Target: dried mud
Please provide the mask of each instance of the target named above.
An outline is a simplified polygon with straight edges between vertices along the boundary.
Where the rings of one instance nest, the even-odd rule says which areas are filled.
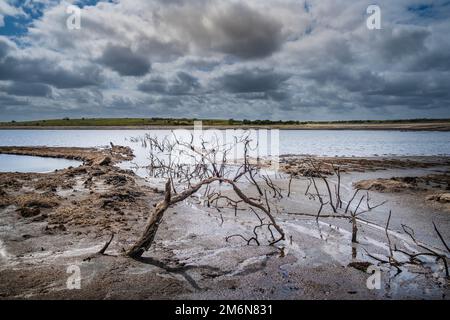
[[[362,180],[354,183],[354,188],[386,193],[407,193],[414,194],[435,206],[439,206],[444,210],[450,212],[450,173],[444,173],[442,174],[433,174],[417,177],[394,177],[387,179],[376,179]]]
[[[284,255],[272,246],[248,246],[237,239],[229,242],[224,239],[231,234],[251,232],[255,217],[251,212],[217,211],[189,200],[167,211],[151,250],[138,262],[122,255],[140,235],[155,203],[162,199],[162,194],[133,172],[113,165],[132,158],[131,150],[117,146],[105,149],[61,148],[0,148],[0,152],[83,160],[83,166],[43,174],[33,173],[0,173],[0,298],[5,299],[283,299],[366,299],[414,298],[448,299],[448,281],[442,278],[442,271],[416,267],[414,272],[406,271],[400,277],[392,278],[388,269],[383,274],[383,289],[370,291],[365,285],[369,275],[364,271],[377,261],[371,260],[361,249],[355,259],[349,240],[348,224],[336,225],[331,220],[319,224],[280,212],[276,217],[290,236]],[[351,159],[337,159],[347,170],[375,170],[410,166],[427,167],[448,163],[446,159],[399,161]],[[280,211],[309,209],[316,205],[304,198],[304,185],[299,178],[292,182],[292,196]],[[383,235],[375,230],[364,233],[361,243],[381,252],[386,248],[379,244]],[[68,272],[68,266],[78,266],[81,272],[81,289],[69,290],[66,283],[72,274]],[[115,236],[105,255],[93,257],[111,236]]]
[[[392,169],[415,168],[426,168],[450,165],[450,158],[446,157],[407,157],[385,158],[361,158],[353,157],[349,158],[345,157],[319,157],[297,156],[287,155],[280,158],[280,170],[294,176],[309,176],[317,174],[317,169],[319,169],[321,174],[326,175],[332,175],[334,171],[332,166],[339,167],[342,173],[349,172],[365,172]],[[315,167],[310,164],[312,159]]]

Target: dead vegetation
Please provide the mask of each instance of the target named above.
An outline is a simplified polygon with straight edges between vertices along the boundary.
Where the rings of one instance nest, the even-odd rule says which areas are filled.
[[[341,173],[352,172],[364,172],[390,169],[413,168],[427,168],[435,166],[442,166],[450,164],[450,160],[447,158],[435,158],[432,160],[427,159],[423,161],[415,160],[407,158],[376,158],[372,159],[368,158],[358,158],[354,157],[350,158],[346,157],[337,157],[333,158],[325,157],[314,157],[316,163],[320,164],[320,174],[325,175],[332,175],[334,172],[333,167],[339,166]],[[317,174],[317,170],[311,166],[311,163],[307,160],[311,157],[305,156],[291,156],[287,155],[280,158],[280,169],[286,173],[293,176],[304,176],[306,177]]]
[[[56,158],[63,158],[65,159],[82,161],[85,165],[96,165],[101,166],[113,164],[122,161],[134,159],[132,150],[128,147],[112,145],[112,142],[110,148],[99,149],[95,148],[60,147],[0,147],[0,154],[23,155]]]
[[[432,201],[436,201],[441,203],[446,204],[450,203],[450,193],[437,193],[439,194],[434,194],[427,197],[426,200]]]
[[[77,148],[62,149],[56,148],[49,153],[48,147],[43,150],[29,148],[19,149],[27,155],[57,154],[61,157],[82,159],[90,163],[76,168],[71,168],[43,174],[37,173],[0,173],[0,208],[12,207],[20,217],[28,219],[32,222],[47,222],[44,233],[52,234],[72,228],[82,227],[97,228],[99,234],[111,230],[117,231],[121,228],[130,228],[131,221],[126,214],[134,211],[143,212],[149,210],[146,198],[154,193],[150,188],[138,187],[135,182],[135,176],[133,172],[122,170],[114,166],[95,164],[87,158],[103,159],[108,158],[112,160],[109,164],[115,163],[126,157],[131,157],[131,149],[113,145],[111,148],[96,150]],[[16,150],[14,147],[8,150]],[[133,214],[133,223],[135,218]]]
[[[327,218],[348,220],[352,227],[352,233],[351,242],[354,244],[358,243],[358,233],[361,226],[374,225],[373,223],[360,216],[363,214],[370,213],[376,208],[383,206],[385,202],[375,204],[371,204],[369,191],[372,188],[359,188],[359,186],[367,187],[366,183],[359,184],[353,194],[351,198],[345,201],[341,198],[340,189],[340,177],[341,171],[339,167],[332,164],[334,174],[337,178],[335,183],[330,182],[328,178],[322,174],[320,167],[323,163],[320,161],[317,162],[313,159],[307,159],[309,166],[317,171],[313,174],[307,177],[309,183],[305,193],[310,199],[318,201],[320,205],[316,214],[302,213],[294,212],[290,214],[314,218],[318,221],[320,219]],[[441,250],[435,249],[431,246],[420,242],[415,238],[414,230],[406,225],[402,224],[402,228],[405,234],[409,236],[416,248],[414,251],[409,247],[404,248],[399,241],[395,242],[392,238],[393,231],[390,228],[390,224],[392,212],[390,212],[384,229],[386,237],[386,241],[389,249],[386,258],[381,258],[369,252],[363,248],[368,256],[382,264],[396,268],[397,274],[402,272],[401,266],[412,265],[423,265],[428,262],[421,258],[426,257],[430,257],[434,258],[436,263],[442,262],[444,268],[445,276],[450,279],[448,264],[449,247],[443,237],[436,225],[433,223],[435,232],[445,249]],[[399,178],[389,179],[389,182],[412,185],[417,185],[420,178]],[[368,264],[364,261],[358,261],[349,266],[359,269],[367,268]],[[324,188],[319,189],[317,180],[322,180]],[[356,258],[356,248],[353,246],[353,257]],[[323,213],[325,207],[329,209],[328,213]],[[371,187],[378,186],[375,184],[370,184]]]
[[[122,241],[125,255],[144,261],[142,255],[151,248],[165,213],[185,200],[212,210],[221,218],[227,213],[234,213],[238,220],[242,211],[248,212],[253,218],[254,223],[247,231],[231,232],[224,241],[241,241],[244,245],[255,246],[267,245],[277,248],[280,256],[285,257],[285,241],[293,241],[277,221],[282,214],[297,215],[317,220],[326,219],[342,219],[351,225],[352,238],[348,245],[354,247],[360,240],[361,229],[369,228],[363,214],[369,214],[386,203],[372,203],[368,190],[357,189],[350,199],[344,199],[341,190],[341,175],[344,170],[338,165],[309,159],[301,166],[309,171],[302,172],[303,178],[294,174],[283,177],[288,180],[287,188],[280,187],[278,181],[263,172],[258,162],[249,161],[248,151],[251,141],[244,136],[234,141],[244,147],[244,157],[236,164],[231,163],[232,147],[202,141],[199,148],[190,141],[168,140],[159,141],[148,136],[144,138],[151,151],[148,168],[150,176],[165,180],[164,191],[160,191],[137,184],[134,173],[111,165],[115,160],[106,165],[91,164],[47,174],[0,174],[0,206],[15,206],[17,210],[25,208],[24,212],[19,212],[22,220],[45,223],[42,233],[48,235],[73,232],[85,233],[92,232],[96,234],[96,242],[105,243],[97,253],[88,257],[87,261],[106,254],[108,247],[113,243],[119,242],[120,237],[134,237],[133,243]],[[374,261],[400,271],[407,265],[421,265],[428,263],[425,258],[433,258],[437,264],[443,264],[448,274],[447,257],[442,251],[423,244],[415,238],[414,232],[406,227],[403,233],[411,237],[415,247],[405,248],[393,235],[389,219],[384,228],[389,251],[383,257],[367,252],[373,261],[353,261],[349,266],[365,272]],[[317,212],[306,213],[282,211],[280,204],[294,196],[291,192],[291,185],[297,179],[305,179],[309,182],[305,195],[319,204]],[[195,161],[187,164],[179,160],[181,155],[194,157]],[[436,234],[448,250],[447,244],[436,226]],[[160,246],[154,246],[158,250],[165,250]],[[416,183],[412,180],[401,183]]]
[[[395,193],[402,192],[406,190],[417,190],[417,183],[409,183],[399,178],[393,178],[389,179],[383,179],[365,180],[359,181],[353,185],[358,189],[368,190],[380,192],[385,193]]]
[[[150,148],[150,164],[147,168],[151,176],[166,180],[165,187],[164,199],[157,203],[149,217],[142,235],[128,251],[127,256],[139,259],[145,251],[150,249],[162,219],[167,209],[187,199],[192,198],[208,207],[214,207],[219,211],[225,208],[232,209],[236,213],[241,205],[254,213],[260,222],[253,230],[253,236],[248,237],[238,234],[228,236],[227,240],[236,237],[243,239],[248,244],[253,242],[259,245],[260,241],[257,230],[264,230],[270,235],[267,244],[274,245],[285,239],[285,233],[276,221],[271,203],[273,199],[279,199],[283,197],[279,189],[272,181],[270,176],[261,174],[259,165],[250,160],[249,152],[252,140],[247,136],[235,137],[234,143],[224,144],[217,139],[205,140],[202,136],[196,144],[192,134],[189,141],[182,141],[174,135],[161,141],[148,135],[139,141]],[[239,184],[244,179],[254,187],[254,194],[250,195],[244,193]],[[230,167],[228,163],[233,161],[233,153],[237,148],[241,148],[243,155],[238,164]],[[230,187],[233,192],[232,196],[223,194],[221,187],[225,185]],[[257,181],[258,177],[262,179]]]
[[[382,193],[397,193],[408,192],[414,194],[416,194],[425,201],[435,206],[440,206],[443,210],[450,211],[450,191],[450,176],[447,172],[443,174],[434,174],[418,177],[395,177],[387,179],[380,179],[362,180],[355,183],[354,187],[358,189],[374,191]]]
[[[166,179],[164,199],[157,204],[149,217],[142,235],[126,254],[131,257],[140,259],[144,252],[151,247],[157,231],[166,210],[187,199],[193,197],[198,203],[210,208],[215,208],[219,213],[223,210],[233,210],[236,216],[239,210],[248,210],[253,213],[258,221],[247,235],[238,233],[229,235],[225,241],[235,238],[243,240],[246,245],[262,245],[261,237],[267,240],[267,245],[281,244],[278,248],[284,257],[284,249],[282,241],[286,240],[286,234],[277,222],[275,217],[281,213],[278,209],[278,205],[283,199],[291,196],[290,190],[293,177],[298,176],[298,172],[289,176],[288,190],[284,190],[274,183],[270,176],[262,174],[259,166],[248,161],[247,149],[250,141],[246,139],[236,139],[236,143],[243,143],[245,152],[242,165],[232,169],[227,164],[230,148],[216,144],[208,145],[208,142],[202,140],[198,149],[193,143],[193,137],[190,142],[182,142],[177,139],[160,141],[147,136],[143,142],[151,147],[149,172],[152,176]],[[343,199],[341,193],[341,174],[345,171],[337,164],[309,158],[304,160],[298,167],[309,182],[305,194],[310,199],[318,201],[319,206],[317,213],[309,213],[289,212],[289,214],[313,218],[317,221],[321,219],[345,219],[351,224],[351,242],[353,258],[356,258],[356,249],[354,245],[359,243],[359,235],[360,229],[374,224],[363,218],[363,214],[370,214],[373,210],[386,204],[386,202],[372,203],[369,191],[358,187],[349,199]],[[445,274],[448,278],[447,255],[415,240],[413,232],[407,233],[416,245],[417,251],[407,253],[410,248],[401,247],[391,237],[390,222],[391,212],[384,228],[389,251],[384,260],[367,251],[367,255],[381,264],[387,264],[401,272],[401,266],[428,263],[420,257],[431,256],[444,265]],[[186,165],[173,158],[174,154],[195,158],[193,165]],[[254,188],[244,193],[239,184],[242,178]],[[395,181],[401,184],[417,184],[416,179],[402,178]],[[230,186],[233,194],[225,194],[216,184]],[[367,269],[368,261],[352,261],[361,269]],[[436,226],[435,231],[447,249],[447,246]],[[330,175],[336,178],[336,183],[329,180]],[[262,237],[264,229],[268,233],[267,237]],[[427,253],[422,253],[419,249],[425,249]],[[403,258],[397,255],[403,254]]]

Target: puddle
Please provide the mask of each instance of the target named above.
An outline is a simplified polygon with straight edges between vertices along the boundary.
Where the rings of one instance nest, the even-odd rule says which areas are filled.
[[[0,154],[0,172],[12,172],[35,173],[42,173],[51,172],[55,170],[59,170],[64,169],[70,167],[76,167],[82,164],[80,161],[63,159],[42,157],[30,156],[14,155]]]

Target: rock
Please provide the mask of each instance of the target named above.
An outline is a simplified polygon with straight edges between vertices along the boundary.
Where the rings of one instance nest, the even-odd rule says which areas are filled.
[[[21,216],[25,218],[34,217],[40,214],[40,210],[41,209],[32,207],[32,208],[27,207],[24,207],[17,209],[17,211]]]
[[[450,193],[445,193],[441,195],[439,199],[440,202],[445,203],[449,203],[450,201]]]
[[[395,177],[391,179],[397,181],[398,181],[413,185],[417,185],[418,181],[418,178],[416,177]]]
[[[347,265],[350,267],[352,267],[358,270],[365,272],[367,272],[367,270],[372,264],[369,262],[352,262]]]
[[[51,226],[47,225],[44,230],[44,233],[49,234],[54,234],[59,231],[62,232],[67,230],[65,226],[62,224],[58,224],[60,225],[53,225]]]
[[[106,178],[105,183],[108,184],[116,186],[124,186],[127,182],[127,177],[123,175],[113,175]]]
[[[401,192],[408,189],[412,189],[413,187],[412,185],[404,182],[391,179],[375,179],[373,180],[362,180],[354,183],[354,187],[359,189],[376,191],[388,193],[393,192]]]
[[[121,189],[123,188],[112,191],[112,192],[100,195],[100,198],[102,198],[114,201],[121,202],[133,202],[138,198],[144,195],[144,193],[127,189]]]
[[[88,188],[92,186],[93,184],[93,177],[91,176],[89,177],[88,177],[86,181],[82,184],[87,188]]]
[[[92,177],[97,177],[101,176],[105,174],[105,172],[98,167],[92,171],[91,174]]]
[[[426,197],[426,200],[431,201],[437,201],[441,203],[450,203],[450,193],[444,193],[440,194],[436,194],[430,195]]]
[[[101,206],[102,209],[108,208],[109,209],[112,207],[114,207],[114,200],[109,199],[105,199],[107,200],[104,200]]]
[[[42,215],[36,216],[33,220],[33,222],[41,222],[47,219],[49,217],[45,214],[40,214]]]
[[[107,156],[104,157],[99,159],[98,159],[94,161],[94,165],[105,166],[110,165],[112,161],[111,157]]]

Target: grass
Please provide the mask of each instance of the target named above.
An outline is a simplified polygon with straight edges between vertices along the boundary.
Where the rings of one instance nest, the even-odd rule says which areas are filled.
[[[89,118],[73,119],[65,118],[63,119],[37,120],[35,121],[21,121],[1,122],[0,126],[32,126],[30,127],[41,126],[45,127],[72,126],[76,127],[79,126],[133,126],[186,126],[193,125],[195,119],[174,119],[152,118]],[[223,120],[204,120],[203,123],[209,125],[227,125],[229,121]]]
[[[262,125],[269,126],[289,126],[340,125],[360,125],[383,124],[405,124],[434,123],[450,123],[450,119],[416,119],[394,120],[361,120],[339,121],[321,121],[317,122],[311,121],[282,121],[260,120],[208,119],[192,119],[182,118],[178,119],[170,118],[89,118],[73,119],[66,118],[62,119],[39,120],[31,121],[20,121],[0,122],[0,127],[111,127],[125,127],[148,126],[192,126],[196,120],[202,120],[204,126],[239,126],[243,125],[254,126]]]

